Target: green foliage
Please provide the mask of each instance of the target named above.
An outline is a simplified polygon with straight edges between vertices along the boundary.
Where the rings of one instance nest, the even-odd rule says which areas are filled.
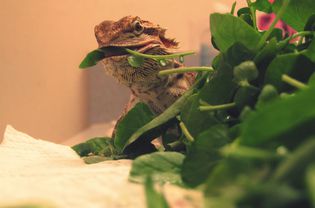
[[[277,0],[273,5],[267,0],[247,1],[249,7],[241,8],[234,17],[235,3],[230,14],[214,14],[210,16],[212,43],[219,53],[213,61],[212,67],[192,67],[172,69],[159,72],[159,76],[170,76],[171,74],[192,71],[198,72],[198,79],[188,91],[160,115],[154,116],[145,104],[138,104],[120,121],[113,143],[106,144],[100,139],[101,145],[96,140],[93,144],[84,144],[75,149],[87,160],[93,161],[114,158],[136,157],[156,150],[150,142],[154,139],[162,135],[164,140],[158,152],[144,155],[135,159],[130,174],[130,181],[145,182],[149,207],[167,207],[165,200],[153,187],[153,181],[163,184],[167,182],[200,190],[204,193],[206,207],[234,208],[239,207],[302,207],[309,208],[315,205],[314,165],[315,161],[315,45],[315,7],[313,0]],[[139,67],[142,59],[153,59],[162,65],[170,59],[177,58],[181,60],[185,53],[162,55],[143,54],[128,49],[130,66]],[[256,11],[275,12],[277,16],[270,29],[266,31],[258,31],[256,23]],[[289,37],[282,37],[282,31],[273,27],[279,20],[283,20],[299,32]],[[181,151],[179,153],[166,151]]]
[[[266,13],[271,13],[272,11],[272,4],[267,0],[257,0],[251,5],[257,10],[262,11]]]
[[[116,130],[114,141],[114,145],[118,150],[122,151],[131,135],[137,130],[141,128],[144,125],[151,121],[155,116],[151,111],[147,105],[143,103],[137,103],[134,108],[131,109],[123,118],[118,124]]]
[[[218,123],[219,122],[212,114],[201,112],[198,107],[199,107],[200,103],[200,97],[196,94],[192,95],[183,107],[181,115],[181,119],[184,123],[193,137],[197,137],[199,133]]]
[[[155,189],[154,184],[151,178],[152,177],[147,177],[145,184],[145,188],[146,202],[147,208],[169,208],[169,206],[165,198],[162,193],[159,192]]]
[[[128,62],[131,66],[136,68],[141,66],[144,62],[144,58],[142,57],[133,56],[129,56],[128,58]]]
[[[315,12],[315,5],[313,0],[290,0],[289,5],[285,12],[282,19],[289,25],[298,31],[302,31],[308,20],[310,16],[314,14]],[[278,11],[279,11],[282,5],[285,0],[276,0],[273,6],[273,11],[277,12]]]
[[[258,76],[258,71],[254,62],[252,61],[246,61],[244,62],[243,62],[239,65],[235,67],[234,68],[234,75],[235,79],[239,82],[244,81],[251,81],[257,78]]]
[[[87,55],[81,63],[80,62],[79,68],[83,69],[86,68],[96,65],[98,61],[99,61],[106,57],[105,56],[103,52],[97,49],[93,51],[87,54]]]
[[[132,168],[130,172],[129,179],[134,182],[143,182],[149,176],[151,176],[153,181],[157,182],[161,184],[168,182],[170,182],[175,184],[182,185],[182,182],[180,174],[182,164],[184,159],[184,155],[180,153],[174,152],[156,152],[150,154],[144,155],[137,158],[133,163]]]
[[[225,52],[230,47],[236,43],[241,43],[249,47],[249,49],[254,49],[260,38],[259,32],[254,29],[242,20],[229,14],[221,14],[215,13],[210,15],[210,22],[211,32],[215,42],[220,51]]]
[[[314,163],[310,165],[309,166],[307,171],[306,180],[308,190],[308,194],[310,198],[311,202],[314,208],[315,204],[315,163]]]
[[[198,185],[202,183],[207,178],[209,173],[219,162],[222,158],[219,153],[219,149],[229,142],[228,130],[226,126],[220,125],[216,125],[203,132],[197,137],[196,142],[194,142],[188,154],[184,161],[182,169],[182,177],[184,182],[188,185],[193,187]]]
[[[242,125],[242,131],[241,144],[257,146],[268,142],[277,139],[285,138],[287,143],[292,139],[293,140],[297,139],[302,140],[304,136],[308,136],[308,134],[314,134],[315,130],[312,125],[308,126],[310,123],[314,124],[315,120],[315,87],[308,88],[299,92],[294,96],[275,101],[274,102],[259,109],[248,118]],[[276,126],[274,123],[276,120]]]
[[[93,138],[83,143],[73,146],[72,149],[76,151],[81,157],[91,155],[95,155],[109,157],[116,153],[115,152],[113,145],[112,147],[112,142],[111,138],[107,137],[95,137],[97,138]]]

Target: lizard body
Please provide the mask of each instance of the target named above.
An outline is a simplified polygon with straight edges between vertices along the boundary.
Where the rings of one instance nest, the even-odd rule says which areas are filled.
[[[183,65],[174,60],[169,62],[164,66],[152,59],[145,58],[144,64],[139,67],[134,67],[130,66],[127,60],[129,53],[113,55],[106,57],[101,61],[107,73],[112,76],[120,83],[130,88],[132,95],[130,101],[125,110],[124,114],[138,101],[146,103],[155,114],[160,114],[187,90],[191,86],[194,79],[194,75],[188,73],[182,74],[163,76],[158,76],[158,71],[169,68],[176,68]],[[175,53],[178,45],[174,40],[165,37],[165,29],[148,21],[143,20],[136,16],[127,16],[117,21],[104,21],[95,27],[95,33],[96,39],[100,48],[109,47],[120,47],[132,49],[142,53],[158,55]]]

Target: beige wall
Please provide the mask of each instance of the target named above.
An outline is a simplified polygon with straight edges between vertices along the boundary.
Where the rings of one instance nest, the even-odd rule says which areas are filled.
[[[80,71],[77,66],[86,53],[96,47],[93,31],[94,25],[105,19],[118,19],[123,16],[131,14],[150,20],[168,28],[170,37],[176,37],[182,44],[182,50],[197,49],[202,38],[207,31],[209,14],[214,11],[229,11],[231,0],[201,0],[197,1],[169,0],[150,1],[146,0],[20,0],[0,0],[0,132],[1,136],[6,124],[11,124],[18,129],[26,132],[36,137],[57,141],[70,137],[88,125],[88,108],[87,79],[89,71]],[[116,113],[110,115],[114,118],[121,107],[123,102],[126,98],[117,98],[113,96],[109,105],[103,107]],[[116,87],[114,82],[109,82],[107,92],[112,92]],[[112,105],[117,101],[117,105]]]

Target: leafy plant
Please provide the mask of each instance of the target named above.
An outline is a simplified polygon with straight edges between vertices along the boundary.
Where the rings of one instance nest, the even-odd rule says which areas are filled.
[[[315,131],[315,8],[314,0],[276,0],[273,5],[266,0],[247,1],[248,6],[239,10],[234,17],[235,3],[232,7],[230,14],[210,14],[212,42],[219,52],[211,67],[186,67],[161,71],[159,76],[166,76],[173,73],[182,73],[196,70],[199,74],[197,81],[188,91],[163,113],[157,116],[150,113],[146,104],[139,104],[126,115],[117,131],[117,136],[111,146],[120,157],[130,157],[131,152],[140,150],[144,144],[149,145],[154,138],[162,135],[163,145],[159,150],[152,148],[150,153],[135,159],[130,175],[130,181],[146,182],[147,190],[152,190],[152,181],[162,184],[166,182],[197,189],[203,191],[207,206],[222,207],[315,207],[315,165],[314,145]],[[134,67],[138,67],[144,58],[152,58],[162,64],[170,59],[182,57],[188,53],[155,56],[128,50],[130,64]],[[267,31],[258,31],[256,17],[256,11],[276,14],[276,18]],[[282,20],[295,29],[296,33],[289,37],[284,36],[275,26],[278,20]],[[166,206],[164,198],[154,192],[150,192],[149,200],[158,200],[161,207]],[[90,144],[74,148],[81,154],[99,152],[90,149]],[[175,127],[179,133],[170,136],[169,131]],[[105,144],[104,151],[110,147]],[[169,152],[176,150],[182,153]],[[154,207],[151,203],[148,207]]]

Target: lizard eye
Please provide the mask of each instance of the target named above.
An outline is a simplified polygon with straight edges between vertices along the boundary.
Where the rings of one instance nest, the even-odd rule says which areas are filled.
[[[134,21],[132,27],[133,25],[134,33],[138,35],[139,35],[144,31],[144,27],[142,25],[139,21]]]

